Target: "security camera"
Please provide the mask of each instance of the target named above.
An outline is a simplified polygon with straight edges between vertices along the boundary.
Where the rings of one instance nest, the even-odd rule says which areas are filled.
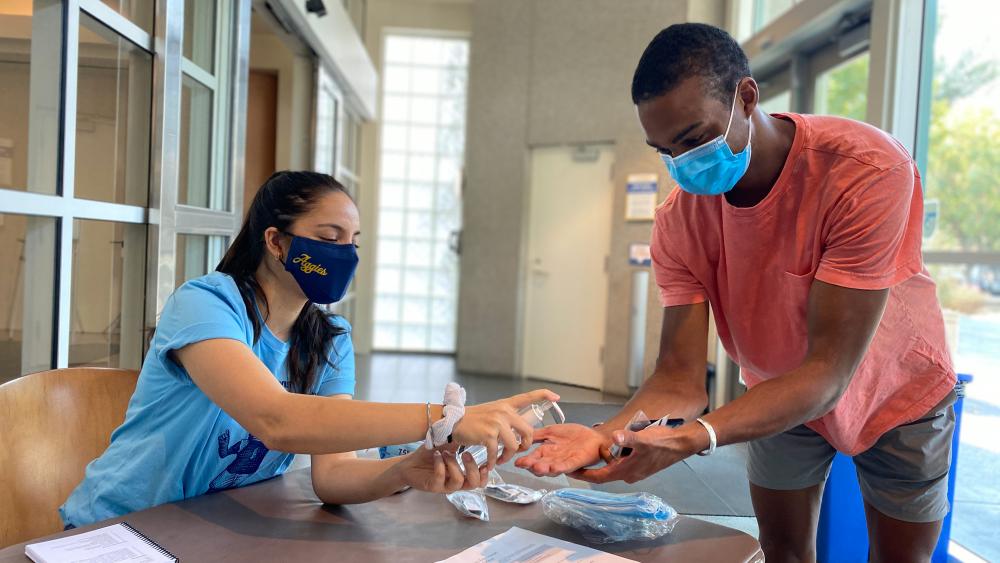
[[[305,4],[307,12],[311,13],[315,13],[318,17],[322,17],[326,15],[327,11],[323,0],[306,0]]]

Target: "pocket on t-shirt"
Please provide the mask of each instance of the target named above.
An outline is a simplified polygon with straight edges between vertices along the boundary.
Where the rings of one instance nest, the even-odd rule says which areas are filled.
[[[783,277],[798,281],[805,281],[812,282],[815,277],[817,271],[817,267],[813,267],[804,273],[797,273],[794,271],[787,271],[787,270],[783,272]]]

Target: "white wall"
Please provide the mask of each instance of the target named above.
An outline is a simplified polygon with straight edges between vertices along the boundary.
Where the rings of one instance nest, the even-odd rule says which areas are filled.
[[[668,186],[662,164],[645,147],[630,98],[631,75],[644,48],[656,33],[672,23],[696,20],[723,25],[723,0],[504,0],[476,0],[470,64],[464,233],[460,297],[458,363],[461,370],[505,374],[518,374],[520,350],[520,316],[522,312],[527,183],[525,164],[530,146],[610,141],[617,143],[616,196],[612,217],[612,249],[609,296],[598,296],[609,302],[605,364],[605,390],[626,391],[628,335],[629,272],[625,258],[628,243],[647,241],[652,223],[624,223],[622,216],[624,176],[630,172],[661,172],[661,186]],[[652,297],[648,314],[647,362],[656,349],[648,343],[658,334],[661,315],[657,300]]]

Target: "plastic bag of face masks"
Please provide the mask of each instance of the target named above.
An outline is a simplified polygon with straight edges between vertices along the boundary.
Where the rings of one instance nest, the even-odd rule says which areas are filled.
[[[593,490],[568,488],[553,491],[544,496],[541,501],[544,514],[553,521],[576,529],[588,540],[595,543],[604,543],[657,538],[671,532],[677,522],[677,512],[658,497],[649,493],[616,494]]]
[[[445,496],[460,512],[466,516],[489,522],[490,519],[487,501],[482,489],[477,489],[473,490],[464,490],[456,491]]]
[[[517,504],[529,504],[539,501],[548,491],[544,489],[537,490],[522,486],[505,482],[495,470],[491,470],[487,483],[483,490],[486,496],[505,502]]]

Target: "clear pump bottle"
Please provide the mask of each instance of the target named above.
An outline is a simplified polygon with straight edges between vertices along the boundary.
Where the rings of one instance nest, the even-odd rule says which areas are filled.
[[[544,426],[544,421],[546,413],[551,411],[553,420],[558,424],[565,423],[565,417],[560,407],[554,402],[545,400],[540,402],[532,404],[522,408],[518,412],[522,419],[536,429]],[[488,452],[486,447],[482,445],[463,447],[459,449],[459,455],[463,452],[469,452],[479,466],[486,464],[488,459]],[[498,449],[498,456],[502,454],[503,450],[503,445],[501,444]]]

